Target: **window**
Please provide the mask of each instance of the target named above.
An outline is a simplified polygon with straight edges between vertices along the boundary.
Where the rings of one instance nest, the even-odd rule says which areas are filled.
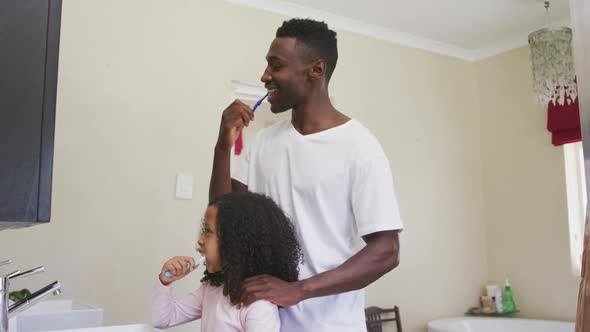
[[[580,277],[583,246],[583,242],[585,219],[585,209],[587,201],[583,151],[582,142],[578,142],[563,145],[564,155],[567,195],[568,213],[570,236],[570,256],[573,274]]]

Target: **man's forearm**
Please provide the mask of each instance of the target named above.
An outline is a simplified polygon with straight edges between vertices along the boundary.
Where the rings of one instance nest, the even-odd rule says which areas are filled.
[[[303,280],[298,283],[302,290],[304,299],[346,292],[363,288],[369,285],[394,268],[399,264],[399,243],[397,231],[387,231],[374,234],[374,237],[368,241],[367,246],[336,268],[319,274],[313,277]]]
[[[227,149],[216,146],[215,148],[212,172],[211,176],[209,192],[209,200],[226,193],[232,192],[231,178],[230,173],[230,155],[231,149]]]

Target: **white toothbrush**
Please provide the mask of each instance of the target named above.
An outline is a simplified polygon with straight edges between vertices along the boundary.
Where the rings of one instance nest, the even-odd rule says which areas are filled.
[[[202,257],[196,261],[194,267],[195,268],[196,268],[200,265],[205,261],[205,257]],[[168,270],[166,270],[164,274],[167,278],[171,278],[172,277],[172,273]],[[187,263],[187,269],[190,270],[190,263]]]

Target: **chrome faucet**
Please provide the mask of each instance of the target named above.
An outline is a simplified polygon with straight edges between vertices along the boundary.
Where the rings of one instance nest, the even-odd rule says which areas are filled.
[[[24,298],[9,306],[8,298],[10,285],[11,280],[36,274],[45,271],[45,267],[41,266],[24,272],[16,271],[0,278],[0,332],[8,332],[8,320],[18,313],[25,310],[40,301],[44,298],[51,294],[57,295],[61,293],[61,287],[60,283],[56,281],[44,287]],[[11,264],[10,260],[0,261],[0,266],[2,265]]]

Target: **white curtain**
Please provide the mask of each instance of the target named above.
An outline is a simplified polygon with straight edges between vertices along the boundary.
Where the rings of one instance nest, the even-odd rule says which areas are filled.
[[[586,179],[587,183],[587,190],[590,189],[590,89],[590,0],[570,0],[571,21],[573,32],[574,59],[575,59],[579,103],[581,120],[584,151]],[[588,212],[588,208],[586,214],[586,228],[584,240],[584,250],[581,273],[582,277],[580,284],[576,321],[576,332],[590,332],[590,240],[589,235]]]

